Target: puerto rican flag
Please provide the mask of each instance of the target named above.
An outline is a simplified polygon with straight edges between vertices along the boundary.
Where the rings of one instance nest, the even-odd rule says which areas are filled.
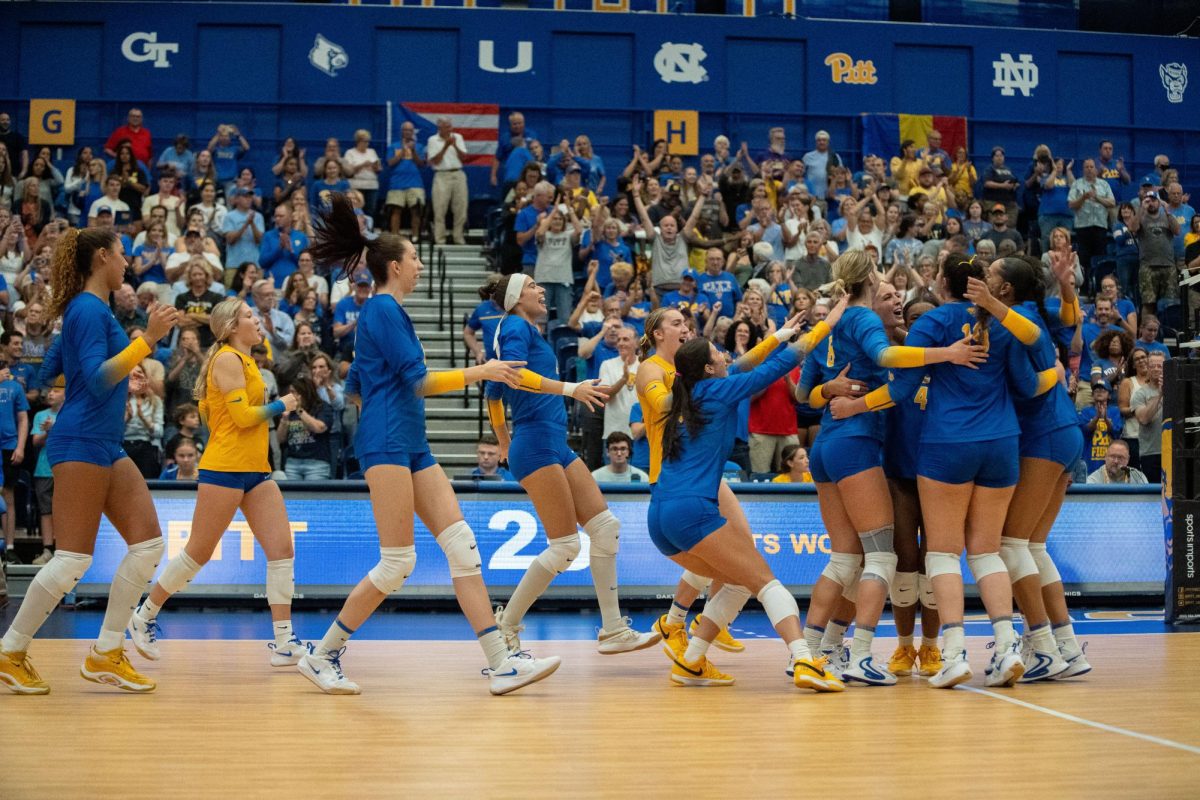
[[[418,141],[425,144],[429,138],[437,133],[436,119],[443,116],[448,117],[452,123],[454,131],[463,137],[469,155],[465,161],[465,166],[490,167],[497,151],[499,116],[499,106],[488,104],[454,103],[400,103],[398,107],[400,115],[399,122],[410,121],[416,128]]]

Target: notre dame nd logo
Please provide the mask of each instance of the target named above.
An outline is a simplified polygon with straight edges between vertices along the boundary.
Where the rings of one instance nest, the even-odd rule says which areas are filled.
[[[1039,81],[1039,71],[1031,54],[1021,54],[1015,62],[1011,53],[1001,53],[999,60],[992,62],[994,73],[993,86],[1000,89],[1001,96],[1015,96],[1015,91],[1020,91],[1024,97],[1030,97],[1033,89],[1037,88]]]
[[[700,63],[708,56],[700,43],[682,43],[664,42],[654,57],[654,66],[664,83],[687,83],[698,84],[708,79],[707,71]]]

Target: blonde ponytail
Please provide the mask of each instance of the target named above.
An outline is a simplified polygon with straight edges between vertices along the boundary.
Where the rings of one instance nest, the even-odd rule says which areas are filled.
[[[216,339],[207,351],[201,370],[193,387],[193,398],[199,402],[203,402],[206,396],[209,377],[212,365],[218,353],[227,342],[237,325],[244,301],[236,297],[230,297],[215,305],[211,311],[209,326]]]

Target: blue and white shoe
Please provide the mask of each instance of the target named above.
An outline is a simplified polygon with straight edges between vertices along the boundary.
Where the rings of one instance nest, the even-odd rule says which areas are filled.
[[[1014,640],[1008,648],[995,648],[995,643],[989,643],[988,647],[995,649],[989,664],[985,671],[985,685],[989,687],[1011,687],[1024,675],[1025,665],[1021,658],[1019,640]]]
[[[1086,645],[1085,643],[1078,654],[1073,657],[1067,657],[1062,653],[1060,647],[1060,653],[1067,663],[1067,669],[1055,676],[1056,681],[1081,676],[1091,671],[1092,667],[1085,657]]]
[[[819,655],[827,660],[826,671],[840,678],[844,672],[850,665],[850,654],[849,649],[843,643],[839,643],[832,648],[824,648],[820,651]]]
[[[340,657],[347,651],[344,647],[338,650],[318,654],[314,653],[302,655],[297,667],[300,672],[326,694],[349,695],[362,694],[359,686],[345,677],[340,665]]]
[[[874,664],[872,656],[868,655],[844,669],[840,676],[845,683],[859,683],[875,686],[890,686],[897,684],[897,677],[885,668]]]
[[[490,671],[490,692],[494,695],[503,695],[547,678],[557,670],[561,664],[561,658],[554,656],[543,658],[535,658],[526,651],[507,657],[498,668]]]
[[[1027,655],[1023,654],[1024,675],[1019,679],[1018,683],[1033,683],[1056,678],[1069,668],[1069,663],[1056,651],[1048,652],[1031,649]]]
[[[290,640],[284,645],[279,645],[275,643],[269,643],[268,647],[271,651],[270,664],[274,667],[294,666],[300,663],[301,657],[313,653],[313,644],[302,642],[294,633]]]
[[[943,652],[943,665],[940,671],[929,678],[929,685],[933,688],[948,689],[970,680],[973,675],[965,650],[953,657],[946,657]]]
[[[140,655],[148,660],[155,661],[159,660],[161,656],[158,640],[162,633],[161,628],[155,619],[147,621],[142,619],[135,610],[127,626],[127,630],[135,648]]]

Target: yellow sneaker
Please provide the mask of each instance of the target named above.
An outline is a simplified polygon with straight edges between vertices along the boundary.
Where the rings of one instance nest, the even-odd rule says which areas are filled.
[[[687,648],[688,638],[684,623],[671,623],[666,615],[662,615],[652,626],[654,632],[659,633],[662,637],[662,648],[665,655],[673,661],[682,660]]]
[[[132,666],[122,646],[109,652],[100,653],[93,645],[81,667],[80,672],[82,677],[90,681],[116,687],[126,691],[141,693],[153,692],[156,687],[155,681],[137,672]]]
[[[704,656],[699,661],[690,663],[685,661],[681,658],[674,661],[670,677],[671,681],[684,686],[726,686],[734,684],[734,678],[721,672]]]
[[[6,652],[0,651],[0,683],[6,686],[13,692],[18,694],[37,695],[50,693],[50,686],[42,679],[28,659],[26,652]]]
[[[916,649],[910,645],[898,645],[888,663],[888,670],[895,675],[900,676],[909,676],[912,674],[914,665],[918,657],[918,653]]]
[[[730,635],[727,628],[719,631],[717,637],[713,640],[712,644],[722,650],[735,653],[744,651],[745,645],[731,635]],[[702,615],[697,615],[690,627],[689,634],[695,636]]]
[[[836,676],[826,670],[827,659],[823,657],[809,659],[795,659],[792,664],[792,672],[795,685],[799,688],[811,689],[817,692],[841,692],[845,690],[844,683]]]
[[[926,677],[935,675],[943,668],[943,662],[940,649],[935,646],[930,646],[922,645],[917,654],[917,658],[920,666],[919,674]]]

